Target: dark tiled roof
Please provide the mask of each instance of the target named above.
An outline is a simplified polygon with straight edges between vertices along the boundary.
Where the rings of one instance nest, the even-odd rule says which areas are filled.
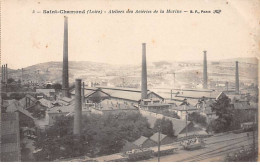
[[[139,146],[143,144],[147,139],[148,141],[148,138],[143,136],[140,137],[140,138],[133,142],[133,144]]]
[[[159,134],[158,132],[154,133],[150,138],[152,140],[156,142],[157,143],[158,142],[158,138]],[[166,136],[167,138],[167,135],[160,133],[160,141],[162,141]]]

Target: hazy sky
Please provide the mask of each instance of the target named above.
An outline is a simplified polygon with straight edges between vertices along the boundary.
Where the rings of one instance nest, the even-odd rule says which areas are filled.
[[[178,0],[172,1],[162,0],[161,2],[144,0],[121,1],[117,0],[83,1],[58,0],[54,1],[4,0],[2,3],[2,42],[2,52],[1,63],[7,63],[12,68],[19,68],[28,66],[39,63],[50,61],[62,61],[63,45],[63,35],[64,19],[62,14],[32,14],[32,10],[58,10],[62,9],[67,10],[96,10],[107,10],[112,9],[125,10],[129,9],[136,10],[174,9],[183,10],[210,10],[221,9],[221,14],[191,14],[187,13],[175,14],[109,14],[71,15],[67,14],[69,26],[69,61],[88,61],[105,62],[115,64],[138,64],[141,62],[142,42],[147,43],[147,61],[150,62],[162,60],[168,61],[181,60],[203,60],[203,50],[208,50],[208,60],[216,60],[226,58],[259,56],[260,45],[259,36],[260,13],[259,0]]]

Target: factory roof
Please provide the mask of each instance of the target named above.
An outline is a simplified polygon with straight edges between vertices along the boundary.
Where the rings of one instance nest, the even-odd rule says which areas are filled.
[[[49,97],[50,97],[50,93],[55,93],[55,89],[36,89],[36,93],[42,93]]]
[[[176,107],[171,108],[174,110],[183,111],[189,111],[198,110],[197,107],[193,106],[190,104],[186,105],[180,105]]]
[[[111,97],[123,99],[132,101],[136,101],[137,102],[141,100],[141,91],[139,90],[134,89],[130,90],[131,89],[117,88],[103,88],[102,91],[104,91],[104,92],[109,94]],[[151,91],[148,91],[147,95],[149,96],[150,95],[156,95],[158,98],[163,99],[164,99],[164,98],[157,94]]]
[[[219,92],[215,91],[205,91],[189,90],[183,90],[179,91],[176,95],[176,97],[189,98],[196,98],[198,99],[203,97],[215,99],[218,96]]]
[[[67,114],[70,113],[70,114],[72,113],[73,114],[75,110],[75,104],[74,103],[67,106],[57,106],[50,108],[51,109],[47,112],[50,114],[61,113]],[[89,112],[89,110],[87,108],[83,107],[82,108],[82,112]]]
[[[118,102],[114,100],[103,100],[102,102],[96,105],[96,107],[93,107],[94,109],[105,110],[103,111],[108,110],[136,110],[138,109],[134,106],[126,102],[122,103],[123,102]]]

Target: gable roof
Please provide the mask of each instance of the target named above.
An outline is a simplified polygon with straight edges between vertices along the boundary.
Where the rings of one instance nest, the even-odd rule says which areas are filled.
[[[15,101],[7,107],[7,112],[14,112],[18,111],[18,112],[22,113],[28,117],[31,117],[29,118],[34,119],[30,113],[28,111],[24,110],[24,109],[19,101],[15,100],[17,101]]]
[[[186,128],[186,120],[178,119],[166,116],[160,115],[162,114],[158,114],[151,112],[149,112],[144,110],[140,110],[140,113],[147,118],[149,123],[150,123],[151,127],[153,127],[157,119],[162,119],[163,116],[166,119],[170,119],[168,120],[172,121],[174,131],[174,135],[177,136],[180,132]],[[187,126],[192,123],[191,121],[187,121]]]
[[[37,101],[39,102],[44,106],[48,108],[50,108],[54,106],[51,101],[50,101],[46,99],[43,98]]]
[[[138,146],[142,145],[147,139],[148,141],[148,138],[143,136],[142,136],[135,141],[132,143]]]
[[[72,103],[70,102],[74,100],[73,98],[63,97],[58,100],[60,100],[68,103]]]
[[[21,104],[24,109],[26,106],[26,98],[30,99],[31,102],[31,106],[33,104],[38,100],[32,96],[28,94],[23,98],[18,101],[21,103]]]
[[[75,105],[73,104],[71,104],[67,106],[57,106],[50,108],[49,112],[47,113],[69,113],[74,111]]]
[[[157,143],[158,142],[158,138],[159,134],[158,132],[154,133],[150,138],[152,140],[156,142]],[[160,133],[160,141],[162,141],[166,136],[167,138],[167,135]]]
[[[7,107],[11,104],[17,100],[13,99],[11,100],[3,100],[2,108],[3,107]]]

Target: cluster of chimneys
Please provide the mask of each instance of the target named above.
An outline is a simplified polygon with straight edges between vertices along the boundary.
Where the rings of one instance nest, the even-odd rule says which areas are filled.
[[[81,80],[82,79],[76,79],[75,86],[75,106],[74,127],[73,132],[76,136],[81,134],[81,128],[82,108],[82,104],[84,101],[84,81],[82,85]],[[62,83],[62,92],[63,96],[68,97],[70,97],[69,92],[69,83],[68,62],[68,18],[64,16],[64,33],[63,54],[63,62]],[[142,45],[142,65],[141,86],[141,99],[147,99],[147,75],[146,54],[146,45],[144,42]],[[207,65],[207,51],[204,51],[203,73],[203,88],[206,89],[208,88],[208,84]],[[236,77],[235,75],[236,83],[236,92],[239,93],[239,77],[238,66],[238,62],[236,62]],[[5,75],[3,80],[7,80],[7,69],[3,69],[3,65],[1,71],[5,70],[4,74],[1,75]],[[7,68],[7,64],[6,67],[4,68]]]
[[[207,51],[203,51],[204,53],[203,69],[203,89],[207,89],[208,87],[208,82],[207,67]],[[238,61],[236,61],[235,79],[235,91],[238,95],[239,93],[239,72],[238,65]],[[226,82],[227,89],[228,91],[228,82]]]
[[[5,65],[2,65],[1,72],[2,70],[2,83],[7,83],[8,77],[8,69],[7,64],[3,64]]]

